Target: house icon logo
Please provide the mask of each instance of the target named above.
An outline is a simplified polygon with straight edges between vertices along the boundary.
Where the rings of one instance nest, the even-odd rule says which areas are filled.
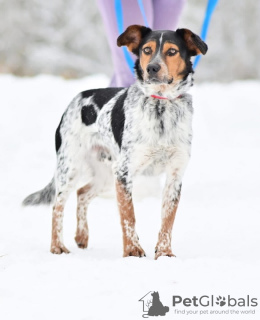
[[[168,306],[164,306],[160,300],[159,293],[154,291],[150,291],[144,296],[140,299],[137,301],[141,301],[143,304],[143,312],[145,312],[142,316],[143,318],[147,318],[150,316],[165,316],[168,311],[169,313],[169,308]]]

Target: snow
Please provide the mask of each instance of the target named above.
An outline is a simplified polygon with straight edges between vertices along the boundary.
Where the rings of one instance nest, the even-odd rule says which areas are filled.
[[[0,319],[6,320],[13,319],[41,320],[52,319],[76,320],[109,319],[142,319],[142,303],[137,301],[150,291],[159,291],[161,301],[170,308],[164,319],[223,319],[223,315],[192,315],[175,314],[172,299],[173,294],[188,297],[204,295],[231,295],[237,298],[246,296],[259,297],[259,237],[260,146],[259,101],[260,82],[248,81],[225,84],[213,83],[196,85],[192,90],[194,98],[194,136],[192,157],[184,178],[182,196],[173,230],[173,251],[178,258],[163,257],[154,262],[154,249],[160,224],[160,193],[157,180],[145,181],[135,192],[153,195],[135,201],[137,229],[141,244],[146,252],[147,258],[122,258],[122,237],[115,198],[97,198],[90,204],[88,217],[90,233],[89,248],[85,250],[78,249],[74,241],[76,226],[76,198],[73,194],[66,205],[64,224],[64,241],[71,254],[58,256],[49,253],[51,230],[51,207],[21,208],[21,202],[26,195],[45,186],[52,177],[55,163],[54,133],[65,107],[78,92],[90,88],[106,86],[109,80],[103,75],[96,75],[78,80],[68,81],[55,77],[43,75],[33,78],[17,78],[4,74],[0,78],[1,93],[0,98],[1,111],[0,124],[1,147],[0,170],[1,179],[0,248]],[[227,315],[224,319],[259,319],[259,307],[255,307],[255,315]],[[180,310],[200,310],[204,308],[179,306]],[[229,310],[215,306],[215,310]]]

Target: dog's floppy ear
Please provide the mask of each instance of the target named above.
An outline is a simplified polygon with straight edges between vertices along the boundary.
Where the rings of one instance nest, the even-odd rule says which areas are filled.
[[[125,31],[125,32],[120,35],[117,40],[117,44],[119,47],[123,46],[127,46],[128,50],[132,52],[137,55],[139,54],[138,49],[140,44],[142,40],[146,35],[152,31],[151,29],[140,25],[130,25]]]
[[[199,54],[201,54],[205,55],[208,49],[207,44],[203,41],[202,41],[200,37],[188,29],[177,29],[176,32],[178,34],[183,38],[184,42],[185,42],[191,56],[195,56]]]

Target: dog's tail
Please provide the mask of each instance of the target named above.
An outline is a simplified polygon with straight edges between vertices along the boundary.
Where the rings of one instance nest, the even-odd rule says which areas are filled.
[[[43,189],[28,196],[23,200],[22,205],[25,206],[45,205],[49,205],[49,204],[53,203],[55,196],[55,191],[56,193],[55,186],[55,182],[54,177],[47,186]]]
[[[162,307],[164,308],[164,312],[167,313],[165,312],[169,312],[169,307],[167,306]]]

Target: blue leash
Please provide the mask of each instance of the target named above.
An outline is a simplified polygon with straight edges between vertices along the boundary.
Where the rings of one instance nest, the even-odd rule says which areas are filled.
[[[149,27],[149,25],[145,12],[142,0],[137,0],[138,2],[139,7],[142,15],[143,17],[144,22],[146,27]]]
[[[123,12],[122,7],[121,0],[116,0],[114,1],[116,17],[119,34],[121,34],[124,32],[123,17]],[[134,62],[129,52],[125,46],[123,47],[122,47],[125,59],[133,75],[134,75]]]
[[[123,16],[123,12],[121,0],[114,0],[115,9],[117,24],[119,34],[122,34],[124,31]],[[124,55],[125,58],[130,70],[131,70],[132,74],[135,75],[134,70],[134,62],[129,52],[125,46],[123,47],[122,47]],[[144,20],[146,26],[148,27],[148,22],[146,17],[142,0],[138,0],[138,4]]]
[[[207,8],[205,14],[204,21],[202,26],[201,37],[201,38],[205,42],[208,31],[210,21],[213,13],[215,9],[218,2],[218,0],[208,0],[208,3]],[[201,55],[199,55],[195,58],[193,66],[194,68],[195,69],[198,64],[199,60],[201,59]]]

